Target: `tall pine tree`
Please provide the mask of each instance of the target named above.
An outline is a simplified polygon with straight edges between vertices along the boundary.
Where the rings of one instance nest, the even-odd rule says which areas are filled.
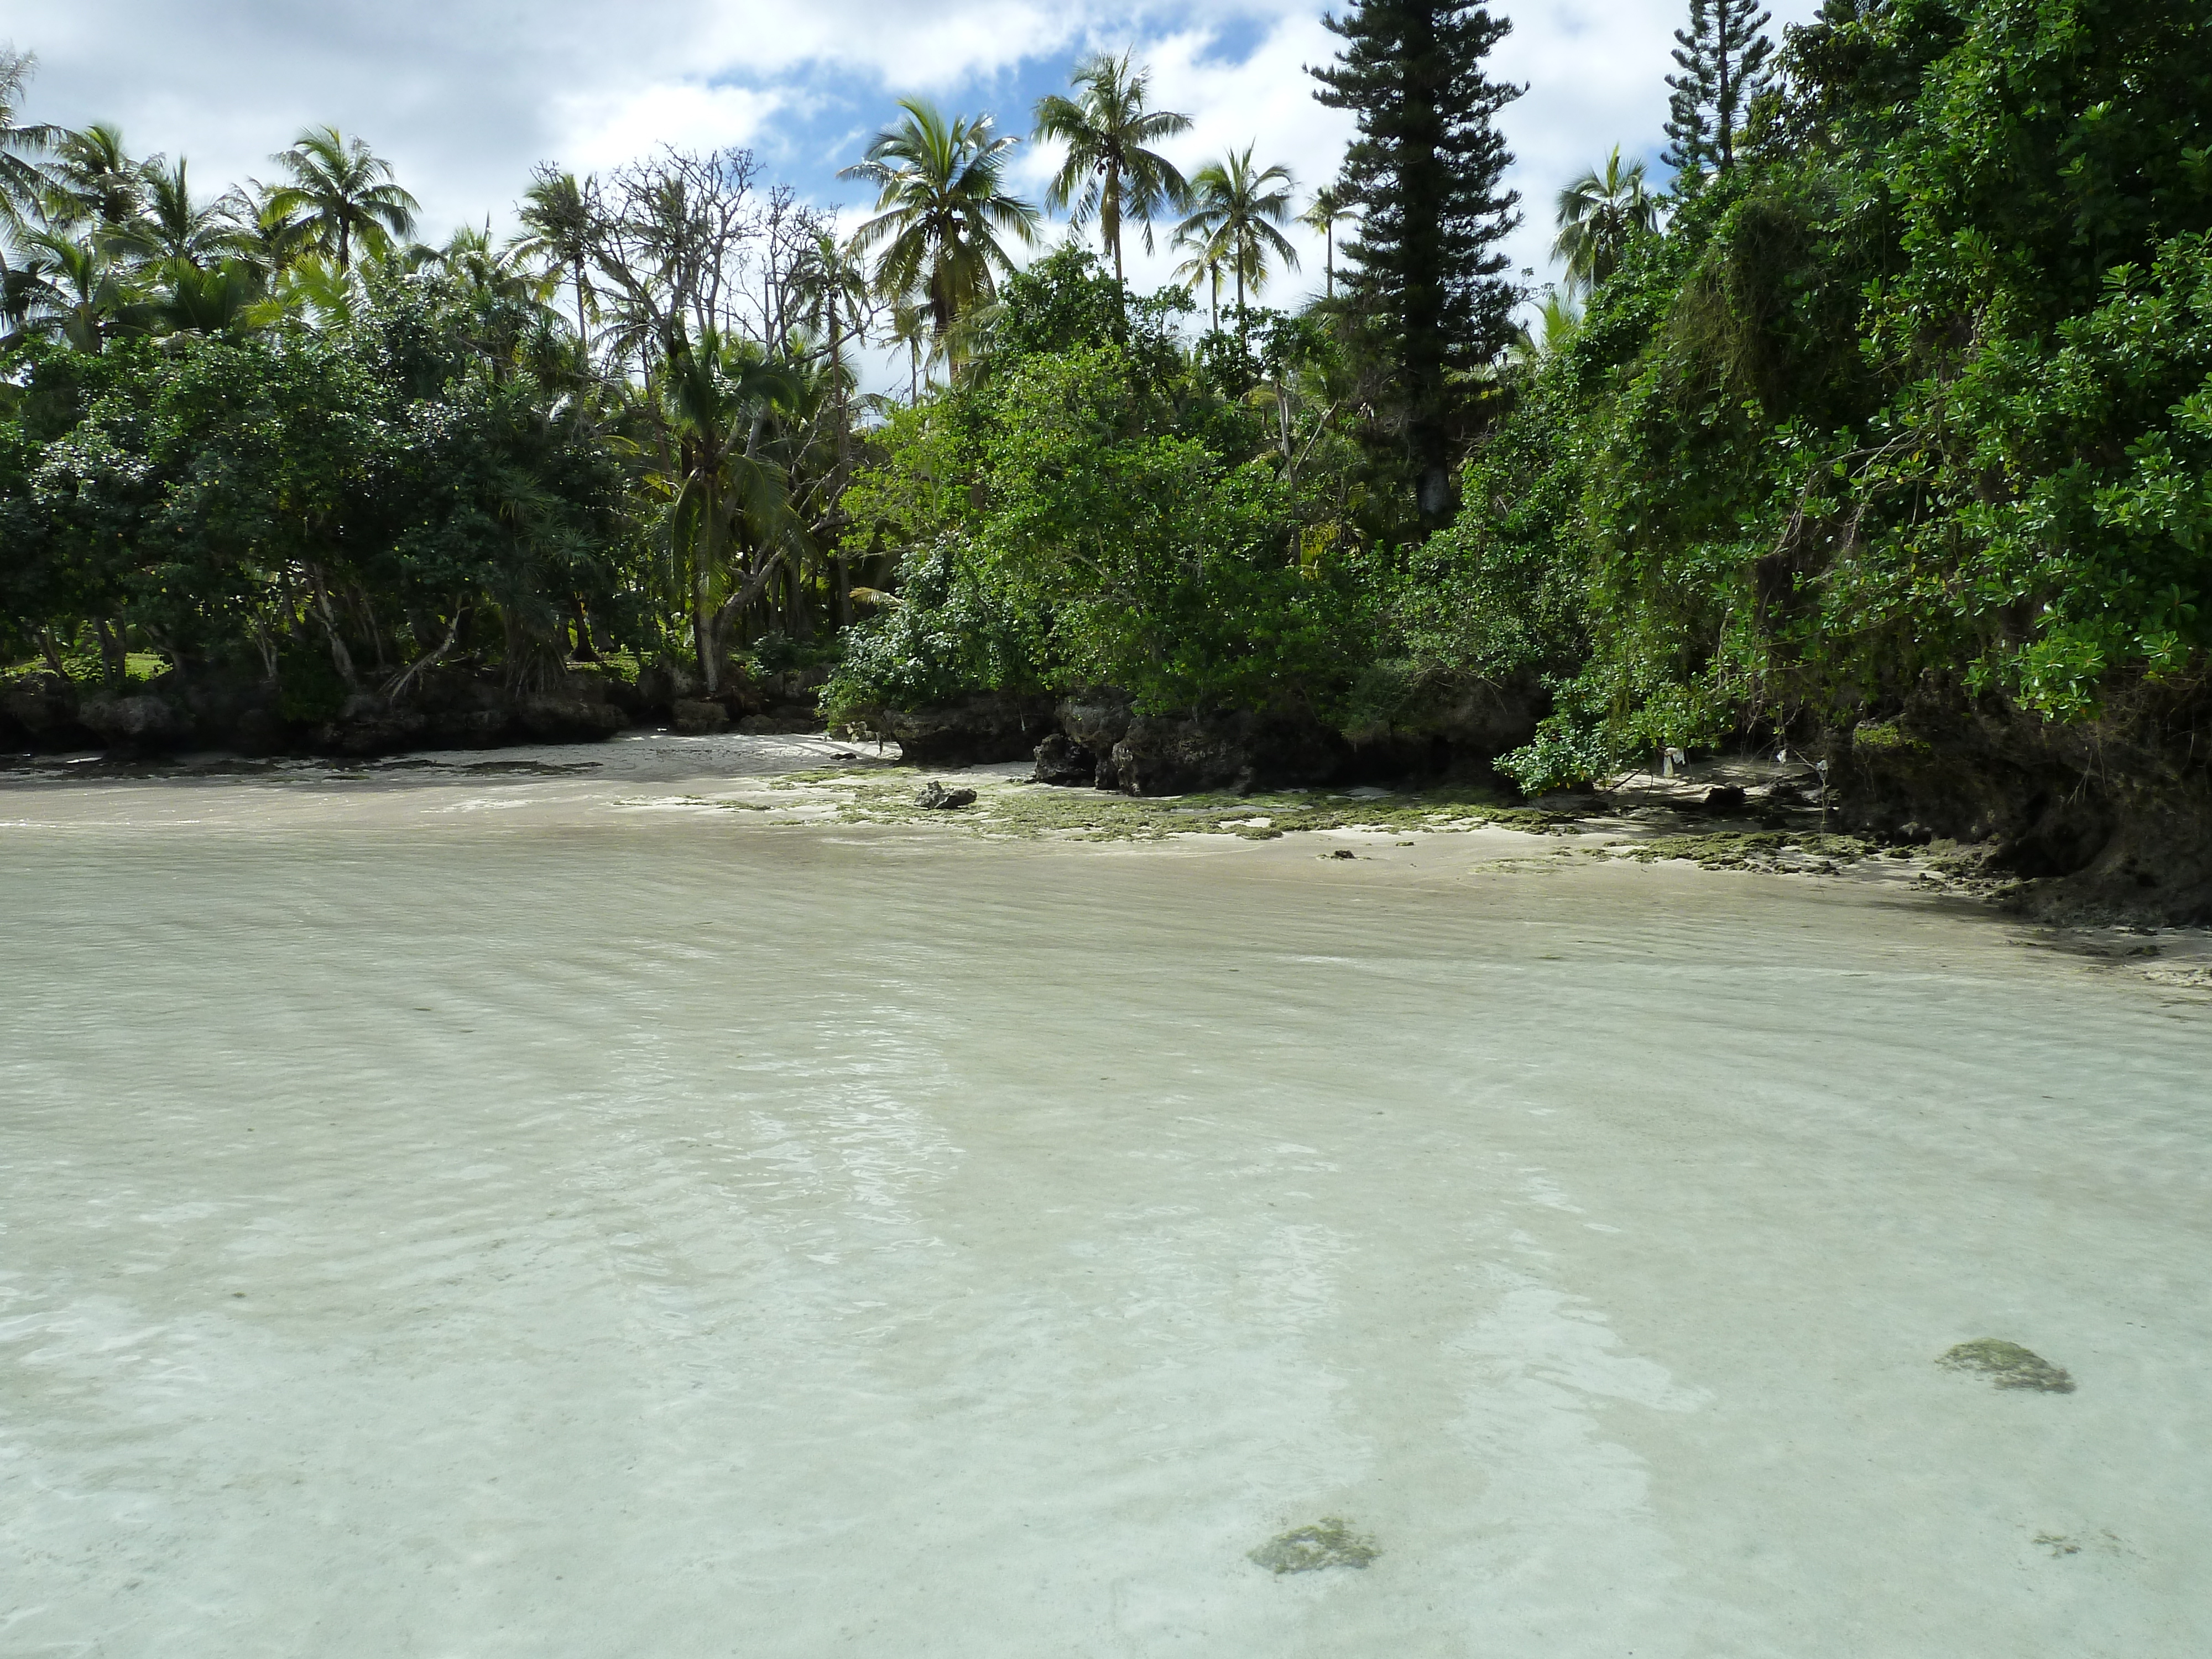
[[[1665,129],[1669,143],[1662,158],[1686,183],[1733,165],[1735,140],[1743,129],[1752,102],[1765,88],[1774,43],[1765,33],[1771,14],[1757,7],[1757,0],[1690,0],[1690,29],[1676,31],[1674,59],[1683,72],[1666,77],[1670,92],[1669,118]]]
[[[1519,224],[1518,195],[1502,185],[1511,156],[1492,120],[1523,88],[1488,79],[1484,59],[1511,27],[1482,6],[1447,0],[1356,0],[1348,15],[1323,21],[1345,43],[1334,66],[1310,70],[1323,85],[1316,95],[1324,105],[1356,112],[1359,135],[1346,155],[1342,185],[1364,210],[1359,232],[1344,252],[1346,304],[1378,322],[1391,352],[1422,520],[1433,526],[1449,516],[1454,424],[1451,374],[1489,362],[1513,337],[1510,314],[1520,296],[1497,245]]]

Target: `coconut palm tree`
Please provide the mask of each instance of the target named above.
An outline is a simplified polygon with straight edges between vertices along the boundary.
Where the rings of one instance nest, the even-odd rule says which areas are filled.
[[[267,298],[257,307],[252,320],[256,326],[270,326],[279,322],[313,331],[328,332],[340,329],[351,321],[362,300],[361,286],[352,272],[339,269],[332,257],[308,252],[276,267]]]
[[[287,171],[289,180],[267,190],[263,204],[264,216],[300,227],[307,246],[333,254],[341,270],[350,270],[355,243],[373,252],[385,252],[392,239],[411,234],[419,208],[414,198],[395,183],[391,164],[373,154],[360,137],[347,138],[334,126],[304,131],[291,147],[271,158]]]
[[[112,231],[121,229],[137,217],[145,202],[145,182],[141,167],[129,157],[120,130],[109,124],[95,123],[83,129],[62,132],[48,146],[52,157],[44,169],[48,185],[46,194],[49,216],[61,225],[94,224]]]
[[[804,534],[790,509],[787,474],[762,453],[763,434],[775,413],[799,400],[799,385],[788,371],[728,343],[710,329],[694,348],[678,325],[658,385],[673,446],[659,482],[670,498],[666,520],[672,548],[687,574],[694,642],[708,696],[717,693],[731,623],[763,591],[787,555],[799,550]]]
[[[1325,300],[1334,301],[1334,237],[1335,228],[1358,216],[1351,195],[1340,185],[1329,185],[1318,189],[1305,211],[1299,216],[1299,222],[1325,235]]]
[[[1182,113],[1147,109],[1151,71],[1133,67],[1126,52],[1121,58],[1095,53],[1078,64],[1071,79],[1078,97],[1048,94],[1036,105],[1036,139],[1065,143],[1067,156],[1046,191],[1047,207],[1070,210],[1071,223],[1079,229],[1095,213],[1103,242],[1112,257],[1117,283],[1124,276],[1121,233],[1125,219],[1143,224],[1146,250],[1153,249],[1152,217],[1164,209],[1186,207],[1190,186],[1171,163],[1148,146],[1190,130],[1190,118]]]
[[[48,306],[52,292],[48,278],[51,265],[42,255],[35,252],[18,264],[9,262],[4,248],[0,248],[0,349],[18,343],[32,331],[32,321]]]
[[[1646,188],[1644,163],[1640,160],[1624,167],[1619,146],[1614,147],[1601,170],[1593,168],[1559,191],[1556,206],[1558,230],[1552,253],[1566,266],[1563,286],[1569,294],[1589,294],[1613,272],[1633,237],[1656,228],[1659,205]]]
[[[1040,210],[1005,189],[1008,153],[1019,139],[994,136],[989,115],[948,119],[932,105],[919,99],[902,100],[902,121],[877,135],[862,161],[842,170],[839,176],[873,183],[879,190],[875,215],[860,227],[852,241],[856,253],[880,247],[875,277],[877,291],[890,300],[911,296],[928,310],[933,332],[941,342],[950,334],[957,316],[995,293],[994,272],[1012,270],[1012,258],[1003,237],[1025,246],[1034,242]]]
[[[142,168],[143,202],[138,217],[118,238],[119,244],[152,262],[181,261],[200,269],[250,252],[254,240],[246,227],[252,217],[251,205],[234,189],[207,203],[195,201],[190,190],[185,158],[179,157],[173,167],[164,167],[157,157]]]
[[[525,257],[540,258],[567,278],[574,292],[578,341],[588,341],[587,312],[595,301],[588,268],[592,220],[588,188],[573,174],[540,167],[519,205],[518,216],[526,232],[512,246]]]
[[[870,286],[865,271],[849,247],[839,244],[829,232],[817,232],[812,243],[803,251],[791,274],[790,295],[794,319],[800,325],[823,337],[832,374],[842,374],[845,342],[864,340],[870,319]]]
[[[804,250],[791,275],[790,295],[795,320],[803,327],[822,337],[826,348],[831,392],[836,416],[836,457],[840,488],[848,457],[850,380],[845,363],[847,341],[864,343],[871,319],[868,280],[860,262],[827,231],[817,231],[811,244]]]
[[[18,119],[27,84],[36,66],[35,56],[0,45],[0,222],[19,222],[21,210],[36,200],[47,182],[37,159],[47,153],[60,136],[60,129],[48,125],[24,125]]]
[[[1176,246],[1192,249],[1191,256],[1173,270],[1172,279],[1194,294],[1201,281],[1209,285],[1209,328],[1218,329],[1220,279],[1231,259],[1226,239],[1218,236],[1192,239],[1177,233]]]
[[[1557,289],[1547,289],[1539,307],[1534,326],[1523,325],[1508,350],[1508,360],[1525,367],[1533,367],[1562,349],[1580,325],[1583,313],[1571,298]]]
[[[143,330],[153,315],[130,278],[98,239],[76,240],[52,228],[22,237],[26,250],[45,266],[30,329],[59,337],[80,351],[99,352],[108,338]]]
[[[436,266],[449,280],[476,298],[493,300],[540,312],[559,281],[557,271],[537,272],[527,267],[526,252],[511,240],[504,246],[494,246],[489,218],[482,227],[460,226],[452,234],[445,248],[429,252],[422,263]]]
[[[225,258],[207,266],[180,258],[166,262],[167,293],[151,307],[152,319],[163,332],[207,335],[239,332],[262,325],[266,285],[263,273],[242,258]]]
[[[1177,246],[1213,247],[1216,244],[1233,281],[1241,326],[1248,285],[1255,291],[1268,279],[1270,254],[1294,270],[1298,263],[1296,251],[1277,228],[1287,222],[1294,183],[1289,170],[1279,164],[1258,170],[1253,161],[1254,144],[1201,168],[1190,180],[1194,209],[1176,229]]]

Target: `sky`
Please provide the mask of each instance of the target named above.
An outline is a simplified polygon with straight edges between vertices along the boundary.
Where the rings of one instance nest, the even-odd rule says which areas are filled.
[[[1352,123],[1315,102],[1306,65],[1328,62],[1336,43],[1307,0],[1202,0],[1116,5],[1091,0],[0,0],[0,40],[38,54],[25,117],[71,125],[104,119],[119,125],[133,154],[185,155],[200,190],[275,173],[269,158],[306,125],[331,124],[366,137],[422,203],[424,240],[488,217],[501,229],[534,162],[550,160],[581,173],[616,166],[659,147],[750,146],[770,173],[854,222],[868,193],[836,178],[905,96],[921,95],[957,112],[994,112],[1002,131],[1027,135],[1031,109],[1085,50],[1131,48],[1154,70],[1155,105],[1189,114],[1194,130],[1162,148],[1187,171],[1235,146],[1291,168],[1303,202],[1334,174]],[[1548,278],[1553,197],[1616,145],[1655,161],[1662,139],[1672,32],[1683,24],[1687,0],[1522,0],[1498,7],[1515,26],[1492,60],[1496,77],[1528,86],[1501,120],[1516,158],[1510,180],[1525,198],[1525,222],[1506,246],[1516,266]],[[1286,306],[1322,285],[1319,239],[1295,230],[1304,259],[1261,297]],[[1014,176],[1027,195],[1040,197],[1053,157],[1024,143]],[[1165,237],[1150,259],[1133,248],[1131,278],[1142,289],[1167,280]],[[1776,27],[1810,17],[1817,0],[1771,0]]]

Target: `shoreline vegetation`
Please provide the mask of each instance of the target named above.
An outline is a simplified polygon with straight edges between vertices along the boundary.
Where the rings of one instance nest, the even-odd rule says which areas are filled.
[[[876,199],[850,228],[734,151],[660,153],[597,177],[539,167],[503,241],[486,226],[423,245],[412,197],[361,137],[313,128],[271,158],[272,177],[204,195],[182,158],[136,155],[112,127],[63,131],[30,118],[35,58],[0,51],[0,748],[374,757],[604,738],[646,725],[692,735],[821,731],[895,740],[918,769],[1028,762],[1039,791],[982,790],[978,820],[1169,825],[1188,813],[1257,837],[1318,821],[1320,793],[1390,785],[1407,801],[1539,816],[1639,772],[1788,765],[1828,822],[1810,842],[1801,800],[1680,847],[1725,867],[1941,859],[2033,917],[2212,921],[2212,41],[2181,0],[1836,0],[1777,38],[1751,0],[1697,0],[1679,37],[1658,168],[1616,148],[1548,204],[1561,281],[1516,283],[1498,248],[1524,216],[1496,117],[1521,91],[1489,73],[1509,20],[1484,6],[1357,0],[1315,92],[1358,125],[1335,179],[1297,181],[1255,141],[1184,168],[1169,153],[1187,126],[1128,52],[1085,58],[1024,132],[908,100],[846,171]],[[1125,238],[1160,235],[1182,260],[1174,285],[1146,296],[1125,281]],[[1273,309],[1297,263],[1293,216],[1325,239],[1318,294]],[[1013,193],[1011,159],[1032,142],[1060,163],[1042,204]],[[903,357],[904,389],[864,393],[858,353],[889,346]]]

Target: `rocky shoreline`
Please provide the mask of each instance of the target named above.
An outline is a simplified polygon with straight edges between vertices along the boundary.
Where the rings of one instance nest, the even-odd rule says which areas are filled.
[[[667,669],[647,667],[632,680],[586,664],[574,665],[529,688],[513,687],[496,676],[459,667],[433,669],[398,691],[354,690],[318,708],[289,701],[277,684],[206,673],[185,678],[172,672],[118,691],[80,684],[48,672],[19,675],[0,685],[0,750],[33,754],[95,750],[137,758],[211,749],[252,757],[282,756],[362,758],[424,751],[488,749],[518,744],[588,743],[640,726],[661,726],[682,733],[821,732],[813,696],[823,676],[818,670],[740,678],[710,698],[695,680]]]
[[[1527,805],[1581,818],[1683,810],[1747,820],[1737,841],[1701,854],[1757,867],[1772,861],[1760,836],[1802,832],[1809,821],[1876,848],[1928,848],[1944,874],[2034,917],[2053,921],[2212,924],[2212,775],[2196,757],[2193,724],[2163,745],[2122,747],[2100,727],[2050,728],[1955,701],[1914,703],[1891,720],[1820,735],[1787,763],[1704,756],[1669,779],[1642,774]],[[654,665],[631,678],[577,664],[550,683],[523,691],[467,667],[434,670],[398,695],[356,691],[318,711],[289,706],[273,684],[170,673],[116,695],[46,674],[18,675],[0,686],[0,748],[30,754],[95,750],[137,759],[191,750],[354,759],[526,744],[589,743],[645,726],[687,735],[823,732],[815,700],[822,670],[740,677],[711,697],[682,673]],[[1036,783],[1139,799],[1376,785],[1480,788],[1505,805],[1524,805],[1492,763],[1532,733],[1542,702],[1528,690],[1458,690],[1410,719],[1339,730],[1300,703],[1211,715],[1142,714],[1110,689],[1056,698],[980,692],[932,708],[860,710],[840,732],[896,743],[912,765],[943,769],[1020,762]]]
[[[1793,813],[1815,810],[1824,826],[1884,848],[1941,848],[1945,868],[2036,917],[2060,921],[2212,924],[2212,771],[2197,752],[2197,707],[2185,698],[2153,720],[2135,708],[2122,723],[2052,727],[2000,702],[1923,696],[1889,719],[1779,742],[1770,751],[1796,756],[1776,777],[1746,784],[1729,771],[1745,757],[1699,757],[1665,793],[1716,796],[1711,811],[1752,810],[1771,832]],[[927,710],[868,710],[855,725],[897,741],[910,761],[928,767],[1027,760],[1037,782],[1146,797],[1372,783],[1477,785],[1519,799],[1494,769],[1495,757],[1528,741],[1544,705],[1532,689],[1466,687],[1394,721],[1341,732],[1299,705],[1209,716],[1140,714],[1110,690],[1055,700],[981,694]],[[1569,798],[1584,812],[1649,807],[1662,780],[1639,775]]]

